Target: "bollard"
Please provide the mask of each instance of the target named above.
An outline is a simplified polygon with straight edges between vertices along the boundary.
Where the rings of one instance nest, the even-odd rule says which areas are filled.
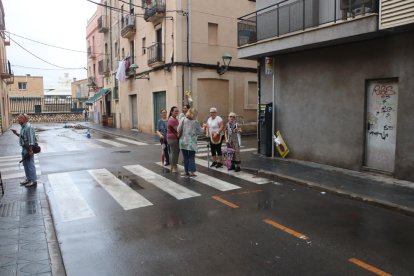
[[[91,136],[89,128],[88,129],[86,135],[87,138],[91,138]]]

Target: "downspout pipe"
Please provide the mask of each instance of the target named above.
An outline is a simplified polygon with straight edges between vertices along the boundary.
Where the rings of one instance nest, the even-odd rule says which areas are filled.
[[[192,19],[192,13],[191,9],[192,5],[192,1],[190,0],[188,0],[187,5],[187,13],[188,11],[187,20],[187,52],[188,72],[188,91],[192,92],[192,76],[191,59],[192,55],[191,38],[192,29],[191,25],[192,23],[191,17]]]

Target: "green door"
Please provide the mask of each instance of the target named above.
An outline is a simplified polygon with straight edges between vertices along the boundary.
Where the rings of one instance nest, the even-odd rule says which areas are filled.
[[[154,117],[153,115],[154,121],[154,126],[153,128],[155,132],[157,124],[157,123],[160,118],[161,120],[160,111],[163,108],[167,109],[167,112],[169,112],[169,110],[166,106],[166,93],[165,91],[161,91],[159,92],[154,92],[153,95],[153,100],[154,110],[153,108]]]

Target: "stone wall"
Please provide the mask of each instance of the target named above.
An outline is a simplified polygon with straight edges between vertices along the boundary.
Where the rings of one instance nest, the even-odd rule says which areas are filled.
[[[34,113],[32,114],[27,114],[29,117],[29,121],[33,123],[40,123],[59,122],[83,121],[85,119],[84,118],[82,113],[40,113],[36,114]],[[18,115],[19,114],[14,114],[13,113],[12,118],[13,123],[17,123],[15,119]]]

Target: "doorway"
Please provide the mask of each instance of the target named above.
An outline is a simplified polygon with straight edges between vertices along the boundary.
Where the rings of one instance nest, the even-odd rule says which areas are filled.
[[[131,128],[134,129],[138,129],[138,123],[137,106],[137,95],[130,95],[130,99],[131,113]]]
[[[161,91],[159,92],[154,92],[153,95],[153,106],[154,106],[153,110],[154,126],[154,132],[156,129],[157,123],[160,118],[161,120],[161,117],[160,112],[161,108],[165,108],[167,110],[167,114],[169,111],[166,106],[166,93],[165,91]]]
[[[365,166],[372,169],[392,173],[394,172],[395,162],[396,137],[397,121],[398,99],[398,80],[394,79],[388,79],[386,80],[378,80],[368,81],[366,95],[366,125]]]

